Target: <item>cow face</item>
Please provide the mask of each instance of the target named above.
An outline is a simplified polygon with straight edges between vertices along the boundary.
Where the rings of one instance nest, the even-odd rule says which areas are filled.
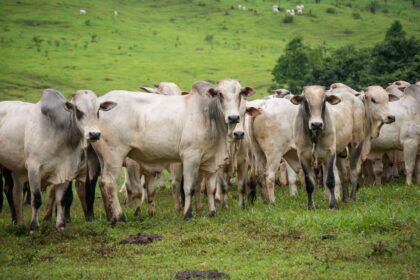
[[[73,96],[71,103],[75,106],[77,122],[80,129],[83,132],[84,138],[87,142],[94,142],[100,139],[101,134],[98,123],[99,117],[99,110],[107,111],[110,110],[116,106],[115,102],[108,101],[98,104],[97,97],[93,91],[87,90],[78,90]]]
[[[366,108],[369,112],[371,116],[372,126],[371,135],[375,138],[379,135],[380,129],[384,123],[388,124],[395,121],[395,116],[390,113],[389,108],[388,102],[398,100],[399,98],[392,94],[388,94],[382,87],[378,86],[369,86],[362,91],[361,97],[365,104]]]
[[[318,132],[324,130],[324,115],[326,103],[327,102],[333,105],[337,104],[341,102],[340,98],[334,95],[326,95],[324,87],[318,86],[306,86],[301,95],[295,96],[290,100],[293,104],[297,105],[301,104],[303,110],[308,122],[308,126],[310,131],[314,132]]]
[[[394,85],[398,87],[399,90],[404,91],[405,89],[406,88],[410,86],[411,84],[405,81],[399,80],[400,81],[396,81],[389,85]]]
[[[242,88],[238,80],[221,80],[215,89],[211,89],[210,92],[216,93],[220,96],[221,100],[222,108],[225,119],[225,121],[228,126],[228,132],[229,136],[233,136],[238,139],[243,138],[244,132],[242,122],[244,118],[246,109],[245,98],[252,96],[255,92],[254,88],[248,87]]]

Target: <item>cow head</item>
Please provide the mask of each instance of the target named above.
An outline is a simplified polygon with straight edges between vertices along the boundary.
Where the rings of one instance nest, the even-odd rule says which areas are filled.
[[[400,91],[404,91],[405,89],[411,85],[411,84],[405,81],[399,80],[400,81],[396,81],[390,84],[390,85],[394,85],[397,86]]]
[[[278,98],[284,98],[284,97],[289,95],[291,94],[289,90],[285,89],[276,89],[272,91],[273,97]]]
[[[296,105],[300,104],[302,109],[304,113],[307,118],[309,130],[316,133],[324,129],[324,115],[326,103],[327,102],[333,105],[335,105],[341,102],[340,98],[333,94],[327,95],[324,87],[318,86],[306,86],[303,91],[301,95],[297,95],[292,98],[291,102]]]
[[[89,90],[78,90],[73,96],[71,102],[67,103],[69,107],[73,107],[76,112],[76,117],[79,128],[83,132],[84,138],[87,142],[94,142],[100,139],[101,134],[98,123],[99,117],[99,110],[106,111],[113,109],[117,104],[111,101],[106,101],[100,104],[98,103],[96,94]]]
[[[209,89],[208,93],[212,96],[217,96],[220,98],[225,121],[228,126],[228,135],[232,136],[236,139],[242,139],[244,134],[243,121],[245,114],[246,109],[245,98],[252,96],[255,92],[254,88],[248,87],[242,88],[238,80],[223,80],[218,83],[216,88]]]
[[[372,126],[371,129],[371,135],[374,139],[379,136],[380,129],[384,123],[388,124],[395,121],[395,116],[390,113],[389,108],[388,102],[397,101],[399,98],[393,94],[389,94],[380,86],[370,86],[361,91],[361,97],[365,104],[367,112],[370,116]]]

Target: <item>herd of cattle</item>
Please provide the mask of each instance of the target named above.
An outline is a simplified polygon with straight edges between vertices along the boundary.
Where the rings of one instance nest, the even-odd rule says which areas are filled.
[[[201,209],[201,193],[207,193],[209,216],[216,214],[216,201],[227,208],[228,188],[235,176],[239,195],[239,206],[244,208],[247,196],[254,202],[258,186],[265,202],[274,203],[276,178],[280,176],[282,182],[289,184],[290,195],[297,194],[296,181],[298,175],[307,192],[309,209],[314,207],[313,192],[318,182],[323,186],[331,208],[336,208],[339,200],[347,201],[356,198],[359,182],[375,176],[375,182],[380,185],[384,163],[395,169],[402,161],[405,165],[406,183],[412,184],[413,174],[417,172],[417,184],[420,180],[420,83],[411,85],[403,81],[394,82],[386,90],[379,86],[370,86],[358,92],[343,84],[332,84],[328,90],[320,86],[305,86],[301,95],[294,95],[284,89],[274,90],[273,94],[262,99],[247,101],[255,92],[252,87],[242,87],[239,81],[228,79],[214,85],[204,81],[196,82],[189,92],[182,92],[175,83],[161,82],[153,88],[141,87],[144,92],[116,90],[99,97],[89,90],[78,90],[69,102],[56,90],[46,89],[37,104],[14,101],[0,101],[0,168],[1,172],[0,185],[6,195],[13,222],[19,225],[23,224],[24,190],[29,189],[32,214],[30,225],[31,231],[38,226],[38,212],[42,203],[41,191],[48,187],[49,197],[45,218],[50,219],[56,204],[56,227],[63,230],[71,202],[72,180],[76,180],[76,188],[87,220],[94,219],[93,205],[98,177],[107,218],[113,222],[126,220],[118,197],[117,182],[124,166],[125,180],[122,189],[126,203],[133,203],[137,215],[143,202],[147,202],[149,216],[155,215],[155,180],[164,169],[168,169],[175,208],[183,211],[185,220],[192,218],[192,197],[195,196],[196,208]]]

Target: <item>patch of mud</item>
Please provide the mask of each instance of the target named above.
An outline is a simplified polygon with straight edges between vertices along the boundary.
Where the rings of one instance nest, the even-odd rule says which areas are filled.
[[[216,270],[210,270],[202,271],[190,270],[192,271],[178,272],[176,275],[175,279],[179,280],[192,279],[229,279],[228,275],[222,272],[220,272]]]
[[[145,245],[156,241],[160,241],[164,239],[163,236],[156,234],[149,234],[143,233],[139,233],[137,234],[128,236],[128,237],[120,242],[122,244],[136,244]]]

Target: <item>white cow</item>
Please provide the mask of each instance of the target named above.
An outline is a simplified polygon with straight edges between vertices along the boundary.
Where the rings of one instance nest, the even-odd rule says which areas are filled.
[[[41,185],[54,185],[56,189],[57,213],[56,227],[60,229],[64,227],[64,214],[62,202],[63,194],[71,180],[76,176],[79,169],[82,153],[88,142],[93,142],[99,140],[101,133],[98,127],[98,110],[111,110],[115,106],[114,102],[103,101],[99,105],[95,94],[90,91],[79,91],[74,95],[72,102],[68,102],[59,92],[52,89],[48,89],[43,92],[41,100],[36,104],[8,101],[0,102],[0,165],[12,171],[14,184],[13,191],[13,196],[17,217],[17,224],[23,224],[22,200],[23,185],[28,181],[31,191],[31,197],[32,217],[30,225],[31,230],[38,226],[38,211],[42,203],[41,192]]]
[[[86,15],[87,13],[88,12],[84,9],[80,9],[79,13],[80,11],[80,15]]]
[[[185,219],[192,219],[191,197],[194,193],[200,180],[199,175],[206,179],[210,215],[215,215],[214,194],[216,186],[216,172],[226,158],[226,136],[232,133],[237,123],[240,119],[239,113],[240,95],[247,95],[254,90],[248,87],[242,88],[237,80],[223,80],[218,83],[217,87],[208,89],[205,93],[195,92],[181,96],[164,96],[153,94],[124,91],[111,91],[99,99],[114,100],[119,104],[114,110],[101,114],[100,127],[104,134],[103,140],[93,144],[101,162],[102,170],[101,186],[109,196],[107,205],[111,210],[111,220],[125,220],[116,192],[116,183],[124,158],[129,157],[141,163],[152,164],[166,164],[180,161],[183,163],[184,191],[185,195],[184,214]]]
[[[273,13],[278,13],[279,11],[279,5],[273,5],[272,8]]]

